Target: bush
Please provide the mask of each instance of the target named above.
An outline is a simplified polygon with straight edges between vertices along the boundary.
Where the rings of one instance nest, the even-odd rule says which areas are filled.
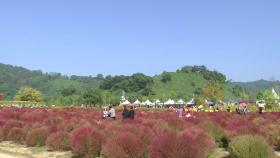
[[[108,140],[102,148],[102,153],[105,157],[114,158],[140,158],[145,157],[145,151],[144,144],[141,139],[140,139],[135,135],[129,132],[124,132],[120,131],[122,132],[117,132],[114,137]]]
[[[233,158],[271,158],[272,156],[272,152],[268,145],[264,139],[264,138],[258,136],[246,135],[242,135],[244,136],[239,136],[234,138],[229,144],[228,150]]]
[[[228,141],[229,141],[225,134],[223,129],[219,126],[214,124],[215,123],[209,122],[207,122],[204,126],[204,128],[208,133],[215,141],[215,142],[218,147],[227,147],[228,145]]]
[[[25,138],[26,133],[25,132],[22,128],[13,127],[15,128],[11,129],[8,135],[8,140],[13,141],[17,143],[23,143]]]
[[[38,129],[33,129],[29,132],[28,133],[26,137],[26,145],[29,146],[44,146],[48,135],[48,129],[46,128],[36,128]]]
[[[69,133],[65,132],[57,132],[52,134],[47,138],[46,143],[48,147],[49,147],[53,150],[62,151],[69,150],[70,148],[70,142],[71,138]]]
[[[12,121],[8,121],[3,127],[1,133],[3,140],[7,140],[8,139],[8,135],[11,129],[15,128],[16,127],[20,128],[22,127],[22,123],[20,121],[10,120]]]
[[[102,141],[103,139],[102,135],[98,133],[95,129],[87,127],[83,127],[85,128],[80,128],[75,130],[72,135],[71,145],[71,149],[73,153],[86,158],[90,158],[99,156],[101,152]]]
[[[154,141],[151,146],[150,155],[151,158],[159,158],[166,157],[175,158],[179,157],[190,158],[200,158],[205,157],[210,153],[214,146],[214,145],[211,138],[202,130],[197,127],[191,127],[177,134],[174,133],[170,133],[166,132],[157,137]]]

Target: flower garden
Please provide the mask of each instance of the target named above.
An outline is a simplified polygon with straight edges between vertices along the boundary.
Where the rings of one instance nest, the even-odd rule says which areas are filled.
[[[38,146],[45,146],[54,151],[71,151],[75,157],[96,158],[96,157],[115,158],[200,158],[213,157],[212,154],[215,148],[224,148],[229,152],[231,157],[242,158],[266,158],[275,157],[274,151],[280,150],[280,113],[275,112],[260,114],[253,112],[243,115],[239,115],[235,113],[220,112],[208,113],[196,113],[188,120],[178,118],[177,114],[174,110],[151,109],[136,109],[135,120],[127,120],[123,121],[121,118],[122,109],[117,109],[117,120],[107,119],[102,119],[102,109],[79,109],[75,108],[59,109],[43,108],[39,109],[21,108],[23,109],[4,107],[0,111],[0,141],[11,141],[31,147]]]

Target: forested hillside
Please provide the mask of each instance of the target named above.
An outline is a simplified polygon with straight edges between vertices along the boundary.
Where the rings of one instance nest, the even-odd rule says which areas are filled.
[[[102,73],[95,77],[89,76],[66,76],[59,73],[44,73],[39,70],[29,70],[25,68],[11,65],[0,64],[0,92],[4,97],[5,100],[13,100],[18,90],[22,87],[31,87],[42,92],[44,102],[48,104],[66,105],[75,104],[80,104],[84,101],[93,101],[86,97],[93,97],[100,102],[106,103],[113,102],[118,102],[121,95],[125,93],[127,99],[131,101],[135,101],[135,99],[145,100],[146,99],[158,99],[165,100],[169,98],[178,99],[180,98],[188,100],[195,96],[198,100],[203,98],[197,98],[201,96],[213,100],[224,100],[228,101],[233,100],[247,100],[253,97],[258,90],[266,89],[279,84],[279,81],[271,82],[262,80],[251,83],[232,83],[226,80],[226,76],[216,71],[210,71],[204,66],[186,66],[179,69],[175,72],[164,72],[161,74],[151,77],[140,73],[136,73],[130,76],[126,76],[122,75],[118,76],[110,76],[103,77]],[[98,99],[93,95],[98,95],[98,97],[103,99]]]

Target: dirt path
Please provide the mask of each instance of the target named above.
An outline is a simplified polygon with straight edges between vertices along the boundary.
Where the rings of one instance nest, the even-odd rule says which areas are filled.
[[[47,147],[27,147],[23,145],[16,144],[12,142],[6,141],[2,142],[0,142],[0,158],[41,158],[71,158],[72,155],[70,151],[68,152],[53,152],[49,151]]]
[[[3,153],[0,152],[0,158],[23,158],[23,157],[11,155]]]

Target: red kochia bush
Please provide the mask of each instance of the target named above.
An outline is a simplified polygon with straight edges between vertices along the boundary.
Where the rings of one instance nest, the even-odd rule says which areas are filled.
[[[15,141],[13,142],[19,143],[23,143],[24,139],[25,139],[25,135],[26,135],[25,131],[21,128],[19,128],[15,127],[11,129],[8,135],[8,140]]]
[[[48,129],[43,127],[41,128],[33,129],[29,132],[28,133],[26,137],[26,145],[29,146],[44,146],[48,135]]]
[[[106,156],[104,157],[115,158],[139,158],[146,157],[145,154],[145,149],[144,144],[141,139],[140,139],[135,135],[129,132],[125,132],[121,131],[122,132],[116,132],[114,137],[113,137],[106,141],[105,145],[102,148],[102,155]]]
[[[70,148],[70,143],[71,137],[69,133],[65,132],[57,132],[52,134],[47,138],[46,143],[48,147],[49,147],[53,150],[62,151],[71,149]]]
[[[201,129],[197,127],[191,127],[177,134],[173,133],[163,133],[155,139],[151,146],[150,153],[150,157],[153,158],[162,158],[166,157],[171,158],[177,158],[181,157],[188,158],[199,158],[206,157],[207,155],[213,148],[214,147],[212,139]]]
[[[80,128],[75,130],[72,135],[71,145],[71,149],[73,153],[78,155],[79,156],[83,157],[88,158],[96,157],[100,155],[102,143],[103,138],[102,135],[97,132],[94,128],[84,127],[85,128]]]
[[[7,140],[9,132],[11,132],[9,131],[15,127],[21,128],[22,127],[22,123],[19,121],[13,120],[8,121],[5,125],[4,125],[2,129],[1,134],[4,140]]]

